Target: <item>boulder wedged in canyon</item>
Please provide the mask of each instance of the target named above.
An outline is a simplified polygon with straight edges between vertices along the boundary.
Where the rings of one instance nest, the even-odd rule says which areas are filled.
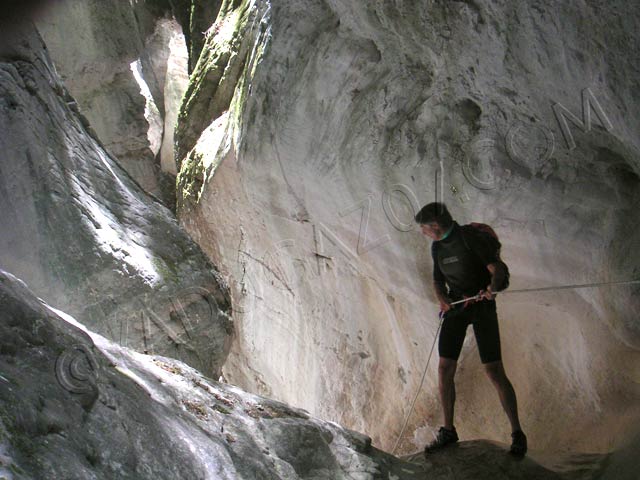
[[[171,212],[144,192],[140,187],[87,131],[88,120],[77,112],[75,101],[55,74],[44,45],[32,26],[21,24],[11,28],[3,24],[0,72],[0,205],[2,224],[0,231],[0,266],[26,280],[39,296],[71,314],[81,316],[89,327],[113,340],[136,349],[179,358],[209,375],[217,376],[226,357],[233,329],[228,290],[224,279],[180,226]]]
[[[375,444],[391,450],[419,384],[438,325],[438,306],[432,290],[429,242],[416,230],[413,216],[424,203],[441,197],[461,224],[477,220],[494,226],[503,244],[503,257],[511,269],[511,290],[633,280],[640,274],[638,207],[640,199],[640,102],[637,95],[638,35],[634,25],[640,18],[640,9],[623,1],[605,2],[367,2],[309,0],[302,2],[225,1],[190,79],[176,133],[178,152],[178,219],[229,280],[238,334],[223,370],[228,380],[371,435]],[[498,303],[505,366],[518,394],[523,424],[532,444],[543,450],[561,447],[572,452],[606,452],[634,433],[640,420],[640,297],[637,283],[500,295]],[[491,384],[486,377],[469,331],[457,371],[457,424],[464,437],[507,441],[510,429]],[[407,452],[424,445],[441,422],[437,396],[437,363],[434,359],[399,450]]]

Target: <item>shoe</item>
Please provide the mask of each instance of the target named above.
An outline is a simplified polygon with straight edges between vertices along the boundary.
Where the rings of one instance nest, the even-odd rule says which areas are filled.
[[[435,440],[431,443],[425,447],[424,452],[425,454],[433,452],[446,446],[457,442],[459,438],[455,429],[455,427],[451,430],[450,430],[442,426],[439,430]]]
[[[517,456],[524,456],[527,451],[527,438],[525,434],[520,430],[519,430],[512,433],[511,438],[512,436],[512,443],[510,449],[510,453]]]

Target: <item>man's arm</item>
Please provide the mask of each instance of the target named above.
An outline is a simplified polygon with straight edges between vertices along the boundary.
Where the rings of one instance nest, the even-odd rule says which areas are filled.
[[[489,286],[487,286],[486,290],[482,290],[478,293],[482,298],[489,299],[493,299],[495,296],[495,294],[498,290],[498,286],[503,284],[507,271],[505,264],[500,261],[499,261],[486,265],[486,267],[491,274],[491,281]]]
[[[493,250],[491,250],[485,242],[473,241],[473,237],[470,241],[466,241],[467,246],[480,260],[484,264],[491,275],[491,280],[489,285],[484,290],[480,290],[478,294],[479,299],[493,299],[498,290],[499,286],[504,284],[505,279],[508,274],[508,267],[500,259]]]

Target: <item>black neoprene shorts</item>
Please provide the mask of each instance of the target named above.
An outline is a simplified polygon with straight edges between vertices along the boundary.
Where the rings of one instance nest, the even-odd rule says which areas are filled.
[[[468,325],[472,324],[482,363],[487,363],[501,360],[501,354],[500,339],[495,300],[485,300],[468,305],[465,309],[452,309],[445,314],[438,343],[440,357],[458,360],[465,337]]]

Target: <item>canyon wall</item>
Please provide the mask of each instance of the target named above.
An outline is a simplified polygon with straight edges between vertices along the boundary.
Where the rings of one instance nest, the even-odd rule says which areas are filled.
[[[503,257],[511,269],[511,292],[497,297],[505,367],[518,393],[523,425],[534,450],[608,452],[637,432],[640,415],[640,298],[637,284],[579,285],[639,279],[640,272],[638,210],[640,187],[637,8],[624,2],[480,1],[302,1],[227,0],[220,3],[166,2],[86,2],[70,16],[43,12],[36,23],[69,90],[60,81],[41,41],[32,34],[2,42],[2,226],[1,266],[24,279],[38,295],[112,339],[144,351],[177,357],[213,376],[222,372],[229,382],[371,435],[375,445],[392,450],[417,389],[438,329],[438,306],[432,290],[429,241],[419,233],[412,217],[422,205],[439,198],[447,203],[458,222],[480,221],[493,225],[503,244]],[[509,426],[481,364],[470,332],[458,366],[456,423],[462,438],[508,439]],[[176,121],[175,161],[151,147],[150,118],[156,118],[165,134],[173,127],[166,111],[171,42],[177,39],[177,23],[187,36],[178,72],[191,71]],[[434,356],[399,451],[420,450],[441,422]],[[157,166],[176,173],[178,220],[208,257],[184,234],[168,210],[142,191],[157,192]],[[126,170],[126,156],[146,164],[144,176]],[[512,292],[550,286],[575,286],[558,290]],[[160,116],[148,117],[151,97]],[[148,87],[146,98],[133,70]]]
[[[503,244],[503,257],[511,269],[511,290],[638,279],[640,272],[638,210],[640,180],[637,24],[640,10],[624,2],[478,1],[442,2],[264,1],[225,1],[191,75],[176,131],[178,162],[178,218],[229,281],[238,333],[223,371],[230,382],[304,408],[316,415],[368,432],[376,444],[391,450],[418,387],[438,326],[438,309],[431,285],[429,241],[420,234],[412,218],[421,206],[437,198],[446,202],[459,223],[478,221],[493,225]],[[640,371],[640,301],[637,284],[502,294],[497,299],[506,369],[518,393],[523,424],[535,449],[606,451],[637,430]],[[508,439],[509,426],[481,364],[470,332],[459,363],[456,425],[463,438]],[[433,359],[400,448],[407,452],[421,448],[441,422],[436,385],[437,360]]]

